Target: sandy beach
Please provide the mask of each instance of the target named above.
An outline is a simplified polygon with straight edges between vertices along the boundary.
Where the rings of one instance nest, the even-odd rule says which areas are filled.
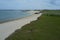
[[[37,20],[38,17],[42,15],[42,13],[38,14],[34,14],[35,12],[36,11],[31,12],[31,11],[27,13],[32,13],[33,15],[26,17],[21,19],[8,22],[1,24],[0,25],[0,40],[3,40],[11,34],[16,30],[21,28],[23,26],[31,22],[32,21]]]

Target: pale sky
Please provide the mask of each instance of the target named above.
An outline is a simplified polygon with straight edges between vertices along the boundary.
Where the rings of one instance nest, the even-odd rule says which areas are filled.
[[[60,0],[0,0],[0,9],[60,9]]]

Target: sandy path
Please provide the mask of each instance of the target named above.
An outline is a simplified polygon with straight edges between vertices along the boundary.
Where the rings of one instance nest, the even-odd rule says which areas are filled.
[[[18,29],[27,24],[31,22],[32,21],[37,20],[38,17],[41,16],[42,13],[38,14],[35,14],[21,19],[9,22],[8,22],[1,24],[0,25],[0,40],[3,40],[7,37],[17,29]]]

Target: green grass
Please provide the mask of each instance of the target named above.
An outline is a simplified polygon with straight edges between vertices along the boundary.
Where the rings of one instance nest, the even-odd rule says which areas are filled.
[[[60,40],[60,16],[52,16],[42,15],[42,16],[38,18],[38,20],[31,22],[31,23],[24,26],[20,29],[17,30],[7,38],[5,39],[8,40]]]
[[[45,14],[51,15],[49,14],[54,15],[60,15],[60,10],[45,10],[41,11]]]

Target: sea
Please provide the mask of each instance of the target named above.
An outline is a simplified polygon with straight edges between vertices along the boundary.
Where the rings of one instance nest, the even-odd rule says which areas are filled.
[[[0,23],[12,20],[14,20],[25,17],[30,15],[32,15],[26,12],[28,11],[23,11],[17,10],[0,10]]]

